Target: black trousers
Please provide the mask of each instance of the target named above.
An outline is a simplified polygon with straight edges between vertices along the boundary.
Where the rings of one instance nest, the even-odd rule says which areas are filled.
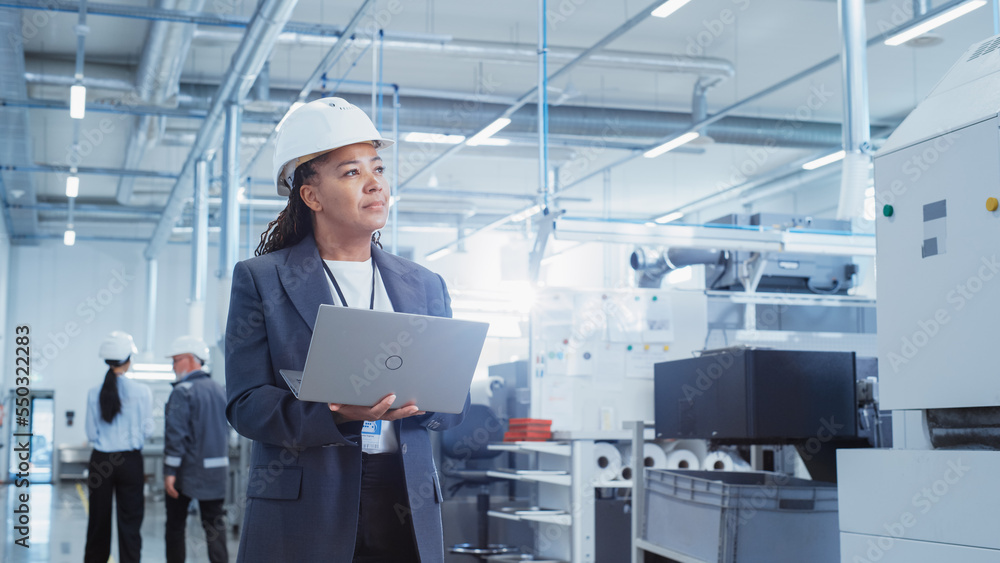
[[[166,517],[166,531],[165,538],[167,563],[183,563],[186,558],[186,527],[188,511],[191,499],[182,493],[175,499],[168,495],[165,497]],[[223,498],[216,500],[198,500],[202,526],[204,530],[209,559],[210,563],[228,563],[228,557],[226,539],[226,522]]]
[[[143,459],[140,450],[110,453],[93,450],[88,467],[89,510],[87,536],[84,559],[84,563],[107,563],[111,550],[112,524],[111,520],[113,499],[117,507],[117,523],[120,563],[136,563],[140,562],[141,542],[140,530],[144,514],[143,486],[144,482]]]
[[[409,509],[405,478],[400,454],[363,454],[359,516],[356,544],[353,563],[419,563],[419,557],[415,542],[412,520]]]

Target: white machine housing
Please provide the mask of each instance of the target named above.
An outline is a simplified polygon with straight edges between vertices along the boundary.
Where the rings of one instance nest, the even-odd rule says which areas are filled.
[[[1000,561],[1000,539],[996,532],[996,516],[986,508],[1000,501],[994,478],[1000,473],[1000,451],[933,450],[926,429],[925,409],[1000,406],[1000,370],[990,356],[1000,335],[1000,211],[995,205],[1000,192],[1000,36],[972,45],[919,106],[902,123],[875,157],[875,186],[877,210],[877,292],[880,407],[893,410],[894,450],[842,450],[837,458],[840,495],[841,559],[843,563],[881,562]]]

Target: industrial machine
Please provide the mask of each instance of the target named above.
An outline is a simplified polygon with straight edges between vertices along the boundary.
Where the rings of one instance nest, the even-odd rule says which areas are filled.
[[[711,290],[780,292],[789,293],[845,294],[855,285],[858,268],[850,256],[842,256],[796,253],[783,253],[773,256],[763,253],[747,251],[731,251],[725,248],[714,250],[675,247],[667,248],[639,247],[632,254],[630,264],[637,274],[640,287],[659,287],[664,276],[671,271],[698,264],[705,265],[705,288]],[[732,214],[710,221],[705,225],[738,230],[770,229],[790,232],[851,233],[851,222],[785,214],[759,213],[754,214]]]
[[[655,416],[656,436],[660,439],[705,439],[717,445],[794,445],[814,480],[836,482],[835,453],[839,448],[883,447],[890,443],[891,419],[880,412],[876,403],[877,371],[874,359],[858,357],[852,352],[798,351],[733,347],[705,352],[697,357],[661,363],[655,365]]]
[[[1000,469],[1000,384],[992,354],[1000,327],[1000,251],[996,242],[1000,239],[1000,134],[1000,36],[972,45],[886,142],[875,158],[875,195],[877,204],[878,336],[881,405],[893,414],[893,449],[838,452],[840,496],[841,559],[843,563],[1000,562],[1000,541],[994,509],[1000,499],[996,482]]]

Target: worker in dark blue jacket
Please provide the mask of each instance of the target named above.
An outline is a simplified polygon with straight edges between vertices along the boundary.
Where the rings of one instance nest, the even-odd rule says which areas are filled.
[[[209,348],[199,337],[183,336],[174,341],[170,351],[177,380],[166,405],[164,460],[166,520],[166,563],[183,563],[186,556],[185,532],[188,508],[192,499],[198,499],[210,563],[228,563],[224,504],[228,462],[228,425],[225,414],[226,398],[224,388],[212,379],[202,368],[209,358]]]

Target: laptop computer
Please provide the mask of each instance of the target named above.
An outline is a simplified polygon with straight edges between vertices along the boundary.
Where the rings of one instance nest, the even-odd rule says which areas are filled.
[[[482,350],[489,324],[481,322],[320,304],[304,368],[300,371],[281,369],[280,373],[298,400],[371,406],[390,393],[397,395],[392,409],[413,401],[421,410],[448,413],[461,413]]]

